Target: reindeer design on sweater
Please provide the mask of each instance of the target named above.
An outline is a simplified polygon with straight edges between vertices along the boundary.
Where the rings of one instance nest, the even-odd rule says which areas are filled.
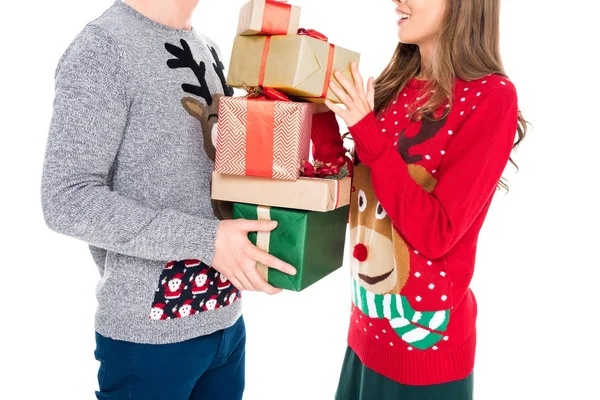
[[[350,235],[354,249],[351,261],[351,271],[353,279],[353,302],[363,313],[372,318],[387,319],[396,334],[416,348],[423,350],[433,346],[444,337],[439,332],[446,330],[449,319],[449,310],[425,312],[415,311],[405,296],[400,295],[409,278],[411,271],[411,249],[393,225],[386,212],[377,199],[372,187],[370,170],[360,163],[357,156],[355,163],[351,201],[353,208],[350,217]],[[398,150],[407,165],[409,173],[413,180],[430,193],[435,189],[437,181],[426,169],[414,163],[422,159],[422,155],[410,153],[411,148],[432,138],[445,123],[445,118],[438,120],[423,119],[419,133],[408,138],[404,129],[398,137]]]
[[[168,60],[167,65],[172,69],[188,68],[192,70],[199,84],[182,83],[183,92],[202,98],[206,104],[202,103],[194,97],[184,96],[181,101],[183,107],[190,115],[200,121],[202,130],[204,150],[210,160],[215,161],[219,101],[222,96],[233,96],[233,89],[227,85],[224,73],[224,65],[221,61],[215,48],[207,45],[214,61],[212,66],[222,85],[224,94],[215,93],[211,94],[206,80],[206,65],[204,61],[197,62],[194,58],[190,46],[185,40],[180,40],[181,48],[167,42],[164,47],[174,58]],[[229,219],[232,215],[232,207],[231,203],[213,200],[212,205],[215,215],[220,219]]]

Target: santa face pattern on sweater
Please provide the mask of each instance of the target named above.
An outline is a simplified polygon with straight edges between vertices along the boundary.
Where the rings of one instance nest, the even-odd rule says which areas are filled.
[[[224,276],[214,269],[205,265],[198,260],[185,260],[181,261],[172,261],[165,266],[161,274],[149,315],[150,320],[163,320],[188,317],[204,311],[210,311],[230,305],[241,298],[241,294]]]

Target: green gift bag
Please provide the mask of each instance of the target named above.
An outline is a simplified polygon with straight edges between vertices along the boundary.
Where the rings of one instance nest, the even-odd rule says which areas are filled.
[[[248,237],[253,244],[295,267],[297,271],[296,276],[290,276],[274,269],[266,268],[259,269],[269,283],[275,287],[300,292],[342,266],[349,207],[345,206],[329,212],[321,212],[265,207],[240,203],[234,203],[233,218],[253,220],[264,219],[276,220],[278,224],[277,228],[271,232],[263,233],[250,232]]]

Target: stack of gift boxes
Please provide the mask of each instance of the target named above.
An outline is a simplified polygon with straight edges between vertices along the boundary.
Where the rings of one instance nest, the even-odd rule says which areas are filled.
[[[294,266],[298,274],[291,276],[259,264],[258,269],[269,283],[278,288],[300,291],[342,266],[351,185],[348,168],[343,159],[334,164],[323,164],[318,160],[310,161],[311,128],[314,103],[322,103],[325,98],[335,102],[340,100],[328,89],[335,69],[351,80],[350,63],[359,61],[359,54],[328,43],[327,38],[317,31],[299,29],[300,8],[281,1],[269,0],[253,0],[242,7],[227,79],[227,85],[247,90],[248,95],[243,97],[225,97],[220,100],[216,156],[211,195],[214,200],[233,202],[233,218],[277,220],[279,225],[271,232],[250,233],[249,238],[257,247]]]

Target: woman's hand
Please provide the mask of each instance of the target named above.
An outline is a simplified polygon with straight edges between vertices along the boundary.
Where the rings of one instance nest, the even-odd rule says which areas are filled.
[[[351,69],[354,83],[347,80],[339,71],[335,71],[334,75],[340,83],[342,87],[340,87],[332,81],[329,86],[333,92],[341,100],[345,107],[345,109],[335,104],[328,100],[324,101],[328,108],[343,119],[348,127],[352,127],[374,110],[374,86],[373,77],[369,78],[366,91],[365,90],[363,79],[358,70],[356,63],[352,62]]]

